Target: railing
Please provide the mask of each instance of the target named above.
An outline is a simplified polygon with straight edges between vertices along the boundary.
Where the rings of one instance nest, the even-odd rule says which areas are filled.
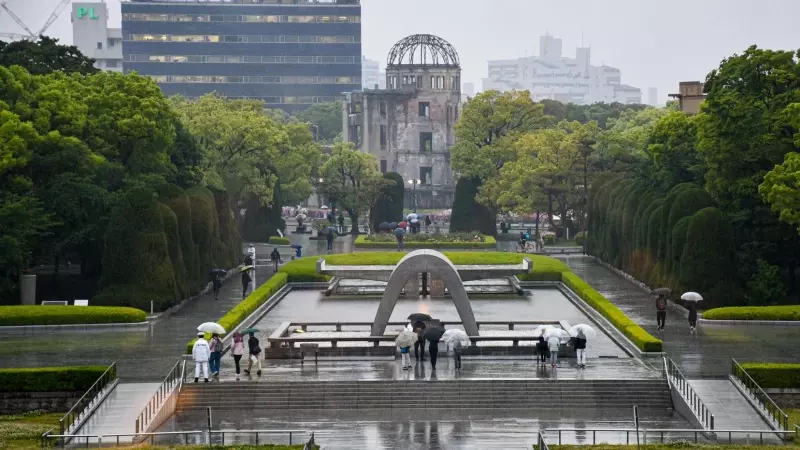
[[[202,430],[125,434],[85,435],[77,435],[69,436],[52,434],[48,431],[39,438],[41,448],[51,448],[65,437],[69,437],[77,440],[76,445],[86,448],[96,448],[107,447],[111,444],[117,445],[133,443],[135,439],[140,438],[152,445],[206,445],[210,443],[222,445],[235,443],[248,445],[285,444],[294,445],[298,443],[305,443],[313,439],[314,433],[307,430],[268,430]],[[265,439],[271,436],[279,438]]]
[[[549,450],[549,447],[546,442],[542,433],[537,433],[537,446],[538,450]]]
[[[60,433],[65,439],[69,440],[69,436],[74,426],[86,417],[87,411],[94,403],[99,395],[103,394],[105,389],[117,378],[116,373],[116,363],[114,361],[84,394],[59,421],[59,427]]]
[[[789,419],[787,414],[779,407],[771,399],[736,360],[732,358],[732,375],[748,392],[755,401],[759,402],[764,410],[775,422],[779,429],[789,431]]]
[[[670,358],[664,357],[664,368],[668,381],[675,387],[699,420],[705,430],[714,430],[714,415],[710,412],[701,399],[696,393],[678,367]]]
[[[166,420],[174,411],[174,407],[177,403],[176,393],[180,391],[184,379],[186,360],[177,361],[146,406],[136,419],[135,430],[137,434],[143,434],[153,426],[158,426]],[[174,406],[165,414],[161,414],[164,406],[171,402]]]
[[[666,429],[604,428],[593,429],[589,428],[561,428],[557,429],[546,429],[540,434],[557,434],[558,445],[562,445],[563,436],[572,434],[587,438],[591,435],[592,445],[609,442],[602,434],[599,443],[597,438],[598,434],[605,433],[605,437],[611,434],[621,437],[624,433],[626,445],[631,445],[631,437],[636,442],[637,435],[642,438],[642,445],[648,444],[648,435],[657,437],[656,442],[665,443],[669,437],[684,440],[688,436],[693,436],[694,442],[699,443],[701,437],[705,435],[708,431],[700,429]],[[751,436],[759,436],[759,444],[764,444],[764,437],[771,435],[780,439],[782,435],[791,434],[797,435],[797,428],[793,431],[759,430],[714,430],[717,442],[724,442],[727,434],[727,443],[733,443],[735,438],[742,440],[748,445],[752,443]],[[581,442],[588,443],[588,439],[581,439]]]

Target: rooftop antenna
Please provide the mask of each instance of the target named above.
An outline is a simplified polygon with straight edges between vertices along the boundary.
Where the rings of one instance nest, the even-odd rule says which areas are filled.
[[[61,0],[43,26],[35,33],[7,6],[7,0],[0,0],[0,8],[4,9],[12,18],[20,26],[27,32],[27,36],[11,33],[6,33],[6,35],[14,35],[26,39],[37,40],[39,36],[43,35],[59,16],[70,2],[70,0]]]

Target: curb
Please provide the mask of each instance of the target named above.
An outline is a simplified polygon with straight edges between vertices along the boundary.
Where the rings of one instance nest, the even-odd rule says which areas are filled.
[[[750,325],[767,326],[778,327],[800,327],[800,321],[776,321],[754,320],[717,320],[698,318],[698,322],[708,325],[743,325],[745,326]]]
[[[117,323],[95,324],[77,324],[55,325],[33,325],[11,326],[0,326],[0,334],[6,334],[39,335],[44,331],[58,332],[71,331],[77,332],[96,331],[116,331],[120,332],[131,331],[145,331],[150,329],[151,323],[147,321],[138,323]]]

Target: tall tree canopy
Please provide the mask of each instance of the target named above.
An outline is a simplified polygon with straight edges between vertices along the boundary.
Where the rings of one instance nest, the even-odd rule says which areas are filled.
[[[324,141],[333,142],[343,131],[343,105],[341,101],[315,104],[304,110],[298,111],[293,117],[300,122],[308,123],[315,138]]]
[[[74,46],[58,45],[58,39],[42,36],[36,41],[21,40],[7,43],[0,40],[0,66],[10,67],[15,65],[23,67],[32,74],[46,74],[54,71],[73,72],[84,74],[92,74],[100,71],[93,66],[95,61],[85,56]]]

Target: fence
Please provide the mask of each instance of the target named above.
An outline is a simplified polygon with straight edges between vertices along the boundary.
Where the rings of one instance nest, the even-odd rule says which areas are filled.
[[[789,419],[787,414],[771,400],[771,399],[755,381],[750,376],[735,359],[732,359],[732,371],[733,381],[738,383],[747,391],[751,398],[759,403],[763,409],[774,421],[773,425],[780,429],[789,431]]]
[[[669,358],[663,357],[665,374],[669,382],[681,395],[698,419],[705,430],[714,430],[714,415],[710,412],[691,386],[676,364]]]
[[[106,370],[93,384],[86,392],[59,421],[59,426],[60,434],[68,441],[72,431],[91,415],[92,408],[100,395],[104,394],[109,385],[117,379],[116,374],[116,362],[113,362]]]
[[[701,429],[666,429],[604,428],[593,429],[579,428],[561,428],[557,429],[545,429],[540,434],[540,443],[544,441],[544,435],[551,436],[556,436],[558,445],[562,445],[564,438],[572,436],[579,437],[580,444],[589,444],[590,438],[592,445],[609,442],[607,437],[612,436],[620,443],[628,445],[635,444],[638,436],[642,445],[649,443],[664,443],[673,440],[682,440],[691,439],[696,443],[702,442],[709,431]],[[774,437],[780,439],[790,435],[797,436],[798,428],[792,431],[760,430],[714,430],[714,434],[718,443],[726,443],[743,442],[747,444],[764,444],[764,438]],[[758,436],[758,442],[755,442],[755,436]]]
[[[292,445],[314,441],[314,432],[306,430],[194,430],[187,431],[123,434],[93,435],[55,435],[48,432],[39,437],[41,448],[49,448],[58,443],[63,443],[63,438],[72,437],[75,441],[73,446],[85,448],[98,448],[131,443],[134,439],[138,439],[151,445],[220,445],[243,444],[248,445],[285,444]]]
[[[177,361],[146,406],[139,415],[136,420],[135,429],[136,433],[144,433],[156,428],[166,421],[174,412],[177,405],[178,396],[183,382],[185,372],[186,360]]]

